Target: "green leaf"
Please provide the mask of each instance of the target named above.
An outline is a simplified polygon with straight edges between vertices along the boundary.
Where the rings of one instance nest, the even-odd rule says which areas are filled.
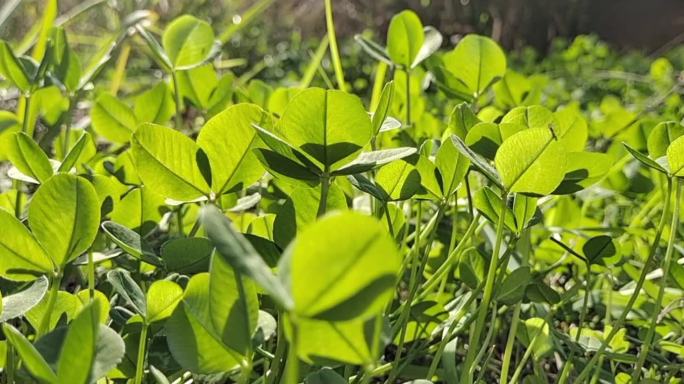
[[[306,376],[304,380],[304,384],[349,384],[345,379],[330,368],[325,367],[317,371],[311,373]]]
[[[93,383],[105,376],[120,363],[125,352],[125,347],[123,339],[112,329],[100,323],[97,330],[97,337],[95,342],[94,357],[91,371],[86,383]],[[62,326],[49,333],[38,340],[35,345],[37,350],[43,355],[51,366],[57,366],[69,328]]]
[[[684,134],[684,126],[677,122],[673,121],[669,121],[667,122],[661,122],[655,126],[648,136],[647,145],[649,157],[653,159],[657,159],[666,155],[667,149],[671,143]]]
[[[495,159],[495,165],[502,178],[503,185],[507,191],[540,195],[546,195],[554,191],[561,182],[565,173],[566,163],[566,153],[562,145],[556,139],[549,128],[531,128],[517,133],[512,136],[503,143],[497,152]]]
[[[45,360],[32,344],[15,328],[9,324],[6,323],[2,325],[4,333],[8,341],[12,344],[24,363],[28,371],[36,378],[45,383],[58,383],[58,379],[57,376]]]
[[[2,297],[2,301],[0,319],[0,323],[22,316],[40,302],[48,291],[48,280],[44,275],[34,282],[31,286],[20,292]]]
[[[510,69],[507,69],[501,81],[496,83],[493,87],[496,97],[497,103],[507,108],[515,107],[523,104],[531,89],[530,81],[523,75]]]
[[[251,350],[252,338],[257,328],[259,309],[259,304],[256,287],[253,281],[235,272],[225,259],[219,255],[215,255],[212,259],[209,282],[209,310],[212,323],[214,327],[224,344],[233,350],[245,355]]]
[[[112,286],[116,293],[131,307],[139,314],[145,318],[147,317],[147,304],[145,295],[132,277],[129,272],[121,269],[115,269],[107,272],[107,280]]]
[[[52,35],[52,61],[54,75],[64,86],[69,92],[73,92],[79,89],[81,77],[81,63],[77,56],[69,44],[65,30],[61,27],[53,28]]]
[[[641,163],[646,166],[653,169],[665,174],[669,174],[668,170],[667,170],[657,162],[646,155],[628,145],[627,143],[623,142],[623,145],[632,156]]]
[[[553,340],[548,323],[542,318],[536,317],[524,320],[524,327],[518,328],[517,336],[525,346],[532,349],[532,353],[535,359],[540,359],[553,351],[554,347]]]
[[[354,36],[355,41],[360,45],[362,49],[372,57],[377,60],[386,64],[391,65],[393,64],[392,60],[389,56],[386,49],[379,44],[369,39],[362,35],[358,34]]]
[[[112,221],[106,221],[102,223],[101,227],[105,234],[118,246],[125,252],[134,257],[150,264],[157,266],[163,266],[163,262],[154,252],[151,246],[136,232],[122,225]]]
[[[183,299],[176,308],[171,317],[167,319],[165,326],[168,346],[173,358],[185,369],[198,374],[207,374],[227,372],[237,367],[242,360],[240,354],[226,347],[221,341],[220,335],[214,330],[209,311],[210,306],[209,283],[210,278],[208,273],[203,273],[192,276],[186,288]]]
[[[137,33],[143,38],[151,52],[153,57],[161,67],[167,71],[173,71],[173,64],[164,49],[154,37],[143,27],[142,22],[135,25]]]
[[[283,249],[295,238],[295,236],[305,228],[316,221],[318,214],[318,209],[321,198],[320,186],[317,188],[301,187],[293,189],[289,195],[287,200],[279,211],[273,223],[273,237],[276,243]],[[343,191],[336,184],[330,184],[326,205],[328,211],[347,209],[347,202]]]
[[[338,168],[351,160],[350,158],[368,144],[372,134],[372,128],[371,121],[359,98],[354,95],[335,90],[325,90],[318,88],[309,88],[298,93],[289,103],[283,115],[274,129],[274,134],[309,156],[311,160],[318,164],[321,169],[334,169]]]
[[[167,55],[174,70],[184,69],[188,69],[201,64],[209,58],[215,42],[215,35],[210,25],[206,22],[190,15],[182,15],[171,22],[164,31],[162,42],[163,48]]]
[[[670,174],[677,177],[684,177],[684,136],[680,136],[680,137],[673,141],[668,147],[666,153],[667,158],[670,169]]]
[[[332,173],[334,175],[348,175],[366,172],[379,167],[390,162],[404,158],[416,153],[416,148],[410,147],[402,147],[398,148],[394,148],[373,151],[371,152],[363,152],[355,159]]]
[[[422,62],[429,57],[441,47],[443,40],[441,33],[435,28],[430,26],[426,26],[423,30],[424,36],[423,44],[422,44],[411,65],[411,68],[415,68]]]
[[[474,194],[473,201],[475,208],[489,220],[493,223],[497,223],[502,211],[502,208],[505,209],[505,216],[504,220],[506,227],[512,231],[517,232],[517,228],[514,214],[510,208],[502,202],[501,197],[489,187],[485,187]]]
[[[7,156],[14,166],[25,175],[30,177],[41,183],[43,183],[53,175],[53,168],[46,154],[34,140],[28,135],[22,132],[17,132],[8,140],[6,148]]]
[[[59,174],[52,177],[38,188],[29,206],[28,221],[36,239],[48,253],[56,265],[62,267],[83,253],[91,246],[97,234],[100,220],[100,208],[99,199],[93,185],[85,179],[77,176],[66,174]]]
[[[582,249],[587,261],[591,264],[601,264],[603,259],[616,255],[617,251],[615,244],[610,236],[605,235],[601,235],[590,238],[584,245]]]
[[[377,136],[381,131],[384,123],[388,115],[394,96],[395,90],[393,80],[384,85],[377,107],[372,115],[372,126],[373,136]]]
[[[0,40],[0,74],[11,82],[15,86],[23,92],[28,92],[32,85],[26,70],[19,59],[17,59],[8,43],[4,41]]]
[[[149,323],[160,321],[170,317],[183,296],[183,290],[179,285],[172,281],[166,280],[157,280],[152,283],[148,289],[146,295],[146,321]]]
[[[383,225],[373,218],[352,212],[343,212],[329,215],[302,231],[285,253],[279,265],[283,284],[288,287],[294,300],[293,312],[299,317],[313,318],[337,321],[368,318],[382,310],[393,295],[393,289],[401,263],[401,257],[397,250],[393,240],[388,234]]]
[[[452,140],[447,139],[442,144],[437,152],[435,159],[435,164],[440,173],[441,179],[443,196],[447,197],[452,195],[456,191],[460,184],[464,179],[470,165],[468,158],[462,155]]]
[[[72,168],[76,166],[86,146],[92,142],[91,135],[87,131],[83,131],[80,137],[69,151],[64,158],[62,162],[56,172],[68,172],[72,170]]]
[[[371,340],[373,336],[373,330],[375,319],[365,320],[355,320],[339,322],[333,322],[304,318],[300,318],[297,323],[298,327],[297,353],[299,358],[310,364],[317,363],[321,365],[331,365],[329,361],[361,365],[366,365],[372,363],[374,359],[371,352]]]
[[[292,308],[292,298],[280,281],[274,276],[271,270],[245,237],[234,229],[226,216],[217,208],[211,205],[206,205],[201,212],[201,220],[208,237],[216,247],[216,251],[234,268],[236,272],[251,278],[285,309]]]
[[[409,199],[417,193],[421,188],[421,178],[419,173],[413,164],[406,160],[397,160],[381,168],[377,173],[374,182],[379,192],[371,193],[382,201],[400,201]],[[357,182],[362,181],[366,178],[362,176],[356,179]],[[360,189],[365,190],[359,185]]]
[[[253,150],[260,141],[256,131],[252,128],[252,124],[256,124],[267,129],[271,129],[274,123],[270,115],[254,104],[237,104],[216,115],[207,122],[201,130],[197,140],[198,145],[202,148],[208,157],[212,172],[212,190],[218,195],[227,192],[237,191],[244,189],[259,179],[265,172]]]
[[[480,121],[467,103],[459,103],[452,111],[449,116],[448,130],[460,138],[464,140],[469,130]]]
[[[474,151],[489,160],[493,160],[503,140],[498,123],[482,122],[472,126],[465,137],[465,144]]]
[[[210,258],[213,251],[213,245],[207,238],[194,237],[196,238],[178,238],[170,240],[162,245],[160,253],[168,271],[189,275],[208,271]]]
[[[528,284],[531,279],[530,267],[520,267],[509,274],[497,289],[496,298],[497,301],[509,306],[517,303],[521,301],[524,295],[527,282]]]
[[[516,107],[511,110],[501,119],[501,123],[513,123],[521,125],[527,128],[550,128],[549,125],[556,123],[552,112],[543,106],[537,105],[533,105],[531,106],[524,106]],[[573,124],[571,121],[569,125]]]
[[[166,127],[149,123],[145,123],[140,125],[137,131],[133,134],[131,153],[143,183],[165,197],[178,201],[193,201],[204,198],[210,194],[210,189],[198,165],[198,159],[201,155],[200,148],[196,143],[182,133]]]
[[[129,106],[108,93],[102,93],[97,98],[91,110],[91,120],[92,126],[96,133],[115,143],[126,143],[131,139],[131,135],[135,132],[137,124],[136,116]]]
[[[567,166],[563,180],[559,186],[553,192],[553,194],[565,194],[574,193],[591,186],[603,178],[609,171],[613,164],[613,158],[609,154],[590,152],[573,152],[567,154]]]
[[[177,71],[178,88],[181,97],[191,102],[199,109],[204,110],[209,107],[209,102],[218,80],[218,76],[211,63],[207,63],[187,70]]]
[[[584,150],[586,145],[588,134],[588,129],[586,121],[579,112],[571,108],[565,108],[554,113],[555,122],[558,124],[553,128],[559,140],[565,147],[566,151],[571,152],[579,152]]]
[[[98,302],[94,301],[93,303],[86,306],[82,309],[80,313],[70,324],[65,338],[61,348],[57,371],[58,377],[58,382],[65,383],[81,383],[85,384],[89,383],[90,374],[95,358],[97,335],[99,328],[99,316],[100,312]]]
[[[405,10],[393,16],[390,22],[387,37],[387,51],[389,56],[395,64],[399,65],[405,68],[410,68],[414,62],[425,40],[425,36],[422,23],[416,13],[410,10]]]
[[[452,51],[444,55],[444,61],[446,62],[447,68],[452,74],[462,81],[472,95],[480,95],[486,89],[500,78],[504,76],[506,69],[506,56],[498,44],[489,38],[478,35],[470,34],[463,38]]]
[[[175,114],[175,102],[171,91],[166,83],[162,81],[150,89],[142,93],[135,98],[134,107],[134,113],[136,120],[142,123],[149,122],[159,124],[164,124],[168,122],[171,117]]]
[[[503,189],[503,186],[496,169],[490,165],[486,159],[468,147],[462,139],[456,135],[451,135],[451,139],[458,151],[471,161],[471,165],[493,183]]]

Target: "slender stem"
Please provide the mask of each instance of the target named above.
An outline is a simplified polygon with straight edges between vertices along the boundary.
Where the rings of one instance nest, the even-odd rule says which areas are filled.
[[[414,243],[410,257],[407,258],[412,267],[408,288],[409,288],[409,297],[413,291],[413,288],[416,282],[418,271],[418,263],[420,256],[421,228],[422,220],[422,202],[418,201],[417,211],[416,215],[415,236]],[[399,321],[397,323],[400,327],[399,341],[394,361],[394,364],[397,365],[401,356],[407,330],[406,325],[410,314],[411,300],[410,296],[404,303]],[[393,371],[387,382],[391,383],[397,372]]]
[[[36,333],[36,340],[45,335],[49,329],[50,324],[51,320],[51,315],[53,310],[56,303],[57,298],[62,277],[62,271],[58,270],[54,275],[51,280],[50,284],[50,288],[47,307]]]
[[[282,360],[285,354],[286,343],[283,328],[284,316],[281,311],[278,316],[277,333],[277,341],[275,354],[270,368],[266,375],[266,384],[275,384],[279,375]]]
[[[62,158],[66,157],[67,154],[70,148],[70,144],[72,124],[72,117],[74,109],[78,99],[77,95],[72,95],[68,100],[69,102],[69,106],[66,112],[64,123],[65,130],[64,135],[62,150]]]
[[[330,178],[326,174],[321,177],[321,191],[319,205],[317,213],[317,217],[321,217],[326,213],[327,207],[328,194],[330,185]]]
[[[16,365],[15,358],[14,348],[12,343],[7,343],[6,358],[6,365],[5,369],[6,373],[6,383],[11,384],[15,384],[15,363]]]
[[[182,99],[180,95],[180,86],[178,80],[177,74],[175,70],[171,71],[172,80],[174,88],[174,97],[176,110],[175,117],[175,126],[179,131],[182,127]]]
[[[393,239],[395,238],[395,234],[391,217],[389,212],[388,203],[384,203],[384,208],[386,220],[390,234]]]
[[[284,384],[297,384],[299,380],[299,360],[297,354],[298,331],[297,326],[293,320],[292,327],[292,338],[289,343],[285,371],[286,369]]]
[[[22,200],[23,194],[21,190],[21,182],[17,180],[14,180],[13,185],[14,188],[16,193],[15,198],[15,216],[16,218],[21,220],[22,206]]]
[[[410,69],[407,68],[405,71],[406,77],[405,89],[406,93],[406,124],[408,128],[410,128],[412,124],[411,107],[411,96],[410,83],[411,79],[410,74]]]
[[[672,191],[672,182],[669,178],[667,192],[663,206],[663,210],[648,257],[637,282],[634,290],[620,316],[612,325],[613,328],[606,338],[601,341],[601,345],[593,356],[587,363],[574,382],[575,383],[583,383],[605,351],[607,347],[623,325],[628,315],[635,303],[642,289],[652,265],[654,263],[659,244],[667,219]]]
[[[483,299],[480,305],[474,331],[471,337],[471,344],[469,347],[464,367],[462,371],[462,381],[467,384],[472,382],[472,377],[469,366],[473,363],[475,355],[479,349],[480,339],[486,320],[488,309],[492,300],[494,286],[494,282],[496,275],[499,255],[503,239],[503,233],[506,213],[506,209],[502,209],[498,221],[496,231],[496,237],[492,255],[490,261],[488,271],[486,278]],[[501,197],[503,206],[505,206],[508,194],[506,191],[503,191]]]
[[[331,55],[336,78],[338,84],[338,88],[342,91],[346,91],[346,87],[338,47],[333,17],[332,0],[325,0],[325,7],[326,23]]]
[[[148,327],[147,323],[143,323],[143,324],[138,347],[138,351],[136,367],[135,379],[134,384],[141,384],[143,379],[146,350],[147,341]]]
[[[88,260],[88,267],[87,265],[88,273],[88,284],[89,298],[91,302],[94,300],[95,292],[95,267],[93,254],[92,249],[89,249],[87,254]]]
[[[577,334],[575,335],[574,342],[579,343],[583,327],[586,317],[591,286],[591,265],[586,261],[587,274],[586,277],[586,283],[580,315],[578,323]],[[573,365],[572,361],[575,354],[574,348],[567,359],[560,376],[559,384],[563,384],[566,383]]]
[[[33,133],[29,132],[30,114],[31,102],[32,98],[31,94],[27,94],[25,97],[24,111],[22,125],[22,132],[30,135]]]
[[[515,371],[511,380],[511,384],[516,384],[526,364],[534,349],[532,347],[541,333],[545,323],[544,323],[541,328],[537,331],[531,341],[530,340],[529,346],[524,353],[522,358]]]
[[[515,306],[512,321],[507,338],[502,365],[501,372],[500,376],[501,384],[507,384],[508,380],[508,375],[513,348],[515,343],[515,339],[520,318],[521,307],[521,303],[517,303]]]
[[[479,217],[475,216],[472,220],[463,237],[453,251],[449,253],[446,260],[425,283],[421,286],[421,294],[417,297],[422,298],[430,291],[449,270],[452,265],[465,248],[468,238],[473,235],[478,225]]]
[[[185,236],[184,235],[183,212],[182,213],[183,205],[179,205],[176,211],[176,219],[178,227],[178,232],[181,237]]]
[[[655,309],[652,310],[648,331],[642,347],[639,353],[637,362],[632,375],[632,382],[638,382],[641,374],[641,370],[645,362],[647,356],[652,346],[657,320],[662,308],[663,300],[669,274],[677,231],[679,223],[680,202],[681,194],[681,180],[675,181],[675,199],[669,236],[665,256],[661,266],[662,272],[662,276],[660,280],[660,285],[656,300]]]
[[[21,187],[22,183],[20,181],[16,180],[13,182],[16,193],[15,202],[15,217],[19,219],[21,218],[23,192],[22,194]],[[25,96],[24,111],[22,125],[22,132],[28,134],[29,134],[29,123],[30,117],[31,99],[31,95],[29,94]]]

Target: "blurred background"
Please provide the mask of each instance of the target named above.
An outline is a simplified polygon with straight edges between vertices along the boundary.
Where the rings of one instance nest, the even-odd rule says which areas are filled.
[[[384,45],[388,23],[395,13],[408,8],[418,13],[424,25],[433,25],[444,35],[443,49],[451,49],[464,34],[473,32],[489,36],[500,42],[509,55],[509,61],[522,73],[568,69],[586,64],[598,69],[620,70],[628,67],[631,72],[641,73],[648,72],[651,61],[664,56],[675,69],[684,67],[684,0],[333,0],[335,23],[346,71],[355,82],[351,87],[361,94],[366,88],[375,62],[354,42],[353,35],[362,34]],[[70,41],[82,52],[95,51],[102,42],[102,37],[115,32],[126,17],[138,10],[151,10],[158,34],[168,22],[180,14],[188,13],[210,21],[217,35],[225,42],[222,56],[224,67],[239,76],[252,71],[254,77],[268,81],[282,81],[286,86],[289,78],[298,79],[326,31],[323,0],[59,0],[59,19],[68,30]],[[37,30],[44,6],[43,0],[1,0],[0,5],[0,37],[20,48],[32,31]],[[129,65],[130,76],[134,76],[136,54],[135,49]],[[324,68],[331,67],[326,56],[322,63]]]

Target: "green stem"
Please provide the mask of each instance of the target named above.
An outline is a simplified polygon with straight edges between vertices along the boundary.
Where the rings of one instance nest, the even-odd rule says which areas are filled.
[[[458,257],[466,247],[467,241],[466,241],[475,231],[478,225],[479,217],[475,216],[467,229],[461,240],[452,252],[449,253],[446,260],[425,283],[421,286],[421,293],[417,298],[423,298],[440,280],[449,270],[454,262],[458,259]]]
[[[342,91],[346,92],[346,87],[338,47],[333,17],[332,0],[325,0],[325,7],[326,23],[331,55],[336,78],[338,84],[338,88]]]
[[[11,384],[15,384],[15,357],[14,348],[12,343],[7,343],[6,358],[6,365],[5,369],[6,373],[6,383]]]
[[[179,205],[176,211],[176,219],[178,227],[178,232],[181,237],[185,236],[184,235],[183,222],[183,211],[182,213],[183,206]]]
[[[655,309],[652,310],[650,322],[646,337],[643,346],[639,353],[637,363],[634,369],[632,377],[632,382],[637,383],[641,374],[641,370],[645,362],[647,356],[652,346],[656,326],[658,317],[662,308],[663,300],[669,274],[670,267],[672,263],[672,258],[679,222],[681,190],[681,180],[675,181],[675,199],[670,230],[665,257],[661,266],[662,272],[662,276],[660,280],[660,285],[656,301]]]
[[[412,267],[408,286],[409,290],[409,297],[404,303],[398,324],[400,327],[399,341],[394,361],[397,366],[400,359],[405,340],[406,331],[407,329],[405,325],[407,324],[410,313],[411,301],[411,294],[417,278],[418,270],[418,263],[420,256],[421,228],[422,220],[422,202],[418,201],[417,211],[416,215],[415,236],[414,243],[410,257],[407,258]],[[393,371],[387,382],[391,383],[397,372]],[[396,332],[392,332],[393,337]]]
[[[527,348],[522,358],[515,371],[511,380],[511,384],[516,384],[526,364],[534,349],[532,347],[541,333],[542,328],[546,325],[543,323],[541,328],[537,331],[532,339],[529,344],[530,347]]]
[[[171,71],[172,80],[174,88],[174,97],[176,110],[175,117],[175,126],[178,131],[182,128],[182,100],[180,94],[180,89],[177,75],[175,70]]]
[[[513,349],[515,343],[515,339],[520,318],[521,307],[521,303],[516,303],[514,310],[513,317],[509,332],[507,338],[502,365],[501,372],[500,376],[501,384],[507,384],[508,380],[508,375]]]
[[[286,371],[284,384],[297,384],[299,380],[299,361],[296,350],[297,352],[298,331],[297,326],[293,320],[292,327],[292,338],[290,341],[288,348],[286,365],[285,369]]]
[[[328,194],[330,185],[330,179],[328,175],[324,174],[321,178],[321,191],[319,204],[317,212],[317,217],[321,217],[326,213],[327,207]]]
[[[88,284],[89,298],[91,302],[94,300],[95,292],[95,267],[93,254],[92,249],[89,249],[87,254],[88,260],[88,267],[87,265],[88,273]]]
[[[23,194],[21,188],[22,183],[16,179],[13,183],[16,192],[15,203],[15,218],[21,219],[22,204],[22,200]],[[25,98],[24,110],[22,124],[22,132],[29,135],[29,122],[30,118],[31,98],[31,94],[27,94]]]
[[[388,203],[384,203],[384,208],[386,220],[388,226],[389,232],[392,238],[395,239],[395,235],[393,226],[391,218],[388,207]]]
[[[582,306],[578,323],[577,333],[573,342],[578,343],[581,337],[583,326],[586,320],[586,316],[588,308],[588,303],[591,290],[591,266],[587,261],[586,266],[587,270],[585,291],[583,298]],[[569,376],[570,371],[573,365],[572,361],[575,354],[575,350],[573,349],[568,357],[561,373],[561,377],[558,384],[564,384],[567,380]]]
[[[278,314],[277,335],[277,341],[275,354],[272,363],[268,372],[267,373],[267,377],[266,384],[275,384],[280,373],[280,369],[283,357],[284,357],[285,353],[286,344],[283,329],[284,316],[282,312]]]
[[[31,135],[31,132],[29,132],[29,126],[31,102],[31,94],[29,94],[25,96],[25,98],[24,111],[22,125],[22,131],[23,133]]]
[[[600,346],[596,352],[587,363],[574,382],[578,384],[583,383],[605,351],[607,347],[623,325],[628,315],[635,303],[642,289],[648,274],[655,259],[661,236],[665,226],[669,210],[670,200],[672,192],[672,182],[669,178],[667,191],[663,205],[663,210],[648,257],[637,282],[634,290],[620,316],[612,325],[613,328],[606,338],[602,341]]]
[[[49,329],[49,327],[51,320],[51,315],[53,310],[56,303],[60,285],[61,285],[62,274],[61,269],[54,274],[51,280],[47,307],[36,333],[36,340],[46,334]]]
[[[69,106],[67,110],[64,122],[65,130],[64,139],[62,149],[62,158],[66,157],[67,154],[70,148],[70,138],[72,126],[72,116],[74,107],[77,102],[77,97],[73,96],[69,98]]]
[[[135,379],[134,384],[141,384],[143,379],[146,350],[148,329],[148,325],[144,322],[143,324],[138,347],[138,351],[136,367]]]
[[[482,331],[485,325],[488,309],[491,303],[493,294],[495,277],[497,272],[498,260],[503,240],[503,234],[506,212],[506,210],[502,210],[497,224],[496,233],[496,239],[489,265],[488,272],[486,278],[483,299],[480,305],[474,331],[471,340],[462,374],[462,378],[461,382],[468,384],[472,382],[472,376],[470,373],[470,365],[473,363],[475,355],[478,352]],[[504,190],[501,195],[502,203],[504,206],[507,199],[508,193]]]
[[[411,108],[411,96],[410,83],[411,79],[410,75],[410,71],[408,68],[405,70],[406,76],[406,85],[405,83],[406,91],[406,124],[408,128],[411,128],[412,123]]]

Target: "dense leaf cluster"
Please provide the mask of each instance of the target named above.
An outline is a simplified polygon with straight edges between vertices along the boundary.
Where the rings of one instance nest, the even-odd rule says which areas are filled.
[[[514,71],[498,44],[485,36],[467,35],[447,50],[441,34],[407,10],[392,17],[384,45],[362,35],[355,42],[377,62],[370,103],[347,91],[334,32],[331,2],[326,0],[328,34],[298,86],[276,87],[220,69],[222,45],[209,24],[188,14],[169,22],[158,39],[145,13],[127,17],[121,31],[91,59],[83,61],[48,12],[30,55],[0,41],[0,74],[8,91],[16,92],[17,110],[0,112],[0,160],[6,162],[8,184],[0,196],[0,271],[2,294],[0,360],[4,382],[75,383],[304,383],[642,382],[678,383],[684,371],[684,266],[679,239],[684,152],[682,82],[666,58],[654,61],[641,99],[628,104],[606,91],[601,100],[574,93],[566,77]],[[148,56],[161,77],[137,95],[122,91],[130,49]],[[333,85],[321,65],[329,41],[337,87],[311,87],[317,74]],[[556,66],[572,72],[567,61]]]

